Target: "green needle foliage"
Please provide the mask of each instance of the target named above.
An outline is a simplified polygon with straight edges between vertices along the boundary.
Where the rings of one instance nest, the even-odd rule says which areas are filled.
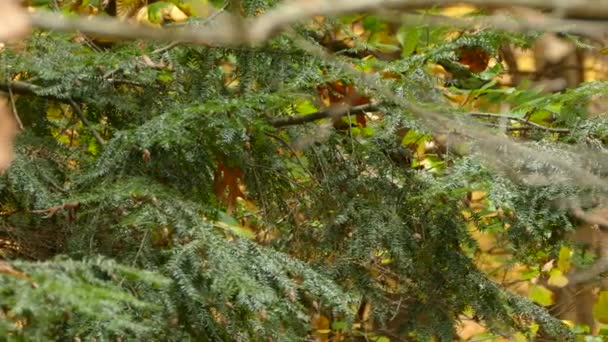
[[[429,65],[437,63],[457,66],[457,49],[475,47],[494,55],[505,42],[530,45],[537,35],[516,35],[490,31],[467,31],[451,39],[446,27],[412,27],[405,55],[393,60],[359,58],[383,48],[362,40],[327,59],[306,50],[290,35],[280,35],[258,47],[216,48],[180,45],[159,54],[151,52],[164,45],[140,42],[116,42],[101,48],[92,40],[50,32],[36,32],[20,47],[1,49],[0,79],[18,79],[38,87],[15,93],[16,109],[26,129],[18,137],[15,162],[0,179],[0,254],[6,261],[0,262],[0,335],[17,340],[103,340],[302,341],[318,333],[312,318],[319,314],[332,320],[332,334],[340,330],[352,338],[408,340],[453,340],[460,315],[471,312],[494,333],[507,336],[519,331],[528,335],[530,323],[538,323],[542,336],[567,339],[571,331],[546,310],[490,281],[474,262],[476,243],[462,214],[470,190],[486,190],[493,207],[509,213],[482,227],[495,233],[518,261],[533,266],[559,251],[560,241],[573,229],[566,210],[553,203],[560,198],[587,199],[606,188],[571,182],[542,182],[534,186],[524,181],[531,174],[569,175],[549,161],[528,156],[510,156],[510,169],[498,169],[482,155],[455,151],[437,155],[431,168],[417,167],[421,161],[399,133],[406,129],[423,136],[435,130],[402,101],[456,118]],[[603,119],[588,119],[580,109],[589,97],[606,90],[606,82],[590,83],[563,93],[546,95],[514,88],[508,93],[484,81],[469,90],[493,100],[513,103],[521,114],[553,108],[560,116],[557,124],[572,131],[565,137],[543,132],[530,135],[526,147],[539,153],[585,164],[575,144],[593,139],[603,145],[608,127]],[[318,89],[338,80],[355,86],[362,95],[377,100],[382,119],[367,120],[366,127],[357,126],[349,115],[351,129],[335,129],[327,120],[277,128],[272,120],[319,111]],[[252,16],[269,8],[275,1],[243,1],[244,13]],[[372,330],[361,330],[361,303],[371,303]],[[317,45],[318,35],[301,26],[296,34]],[[324,29],[349,28],[342,21],[326,21]],[[366,84],[345,62],[370,75]],[[367,29],[374,30],[380,19],[370,17]],[[233,200],[236,184],[245,199]],[[395,74],[385,79],[371,69]],[[601,178],[602,164],[590,168]],[[398,95],[398,100],[386,94],[386,88]],[[472,76],[462,65],[465,73],[461,82]],[[96,131],[106,144],[94,137]]]

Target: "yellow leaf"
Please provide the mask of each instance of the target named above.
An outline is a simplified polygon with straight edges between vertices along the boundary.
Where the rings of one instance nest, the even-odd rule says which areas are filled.
[[[123,19],[130,17],[136,13],[144,4],[144,0],[116,0],[116,13],[118,18]]]
[[[169,12],[165,15],[173,21],[178,22],[186,21],[188,18],[188,16],[176,6],[173,6],[172,8],[167,11]]]
[[[593,314],[595,319],[604,324],[608,324],[608,291],[601,291],[599,295],[598,299],[596,303],[593,307]]]
[[[536,323],[534,323],[529,326],[529,329],[531,336],[536,336],[540,328],[540,325]]]
[[[518,332],[514,334],[512,338],[512,341],[519,342],[527,342],[528,340],[526,336],[520,332]]]
[[[576,326],[574,322],[570,320],[562,320],[562,324],[563,323],[569,327],[573,328],[574,327]]]
[[[541,285],[532,285],[530,289],[528,297],[535,302],[543,306],[548,306],[554,304],[554,296],[553,292]]]
[[[140,8],[136,15],[135,16],[135,20],[137,23],[146,24],[152,26],[161,26],[159,25],[152,24],[150,20],[149,21],[148,9],[145,5],[144,7]]]
[[[472,191],[471,193],[470,200],[473,202],[477,202],[482,200],[485,198],[486,194],[484,191]]]
[[[557,266],[559,270],[563,273],[565,273],[569,271],[571,264],[570,260],[572,253],[571,249],[570,248],[566,246],[562,246],[559,253]]]
[[[553,286],[560,287],[560,288],[565,286],[568,284],[568,280],[559,269],[554,269],[550,271],[550,276],[548,280],[548,284]]]

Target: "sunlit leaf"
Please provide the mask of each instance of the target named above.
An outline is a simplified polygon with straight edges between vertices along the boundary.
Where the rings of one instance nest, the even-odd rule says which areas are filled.
[[[560,249],[559,253],[557,266],[560,271],[565,274],[567,272],[568,272],[571,266],[571,260],[572,250],[568,247],[563,245]]]
[[[298,115],[304,115],[314,113],[318,111],[318,109],[309,100],[305,100],[296,104],[295,109],[295,110]]]
[[[345,330],[349,327],[348,326],[347,322],[343,321],[335,321],[331,323],[331,329],[334,330]]]
[[[231,216],[223,212],[219,211],[218,214],[218,218],[219,220],[215,222],[215,225],[219,227],[230,231],[236,235],[247,239],[251,239],[255,238],[255,233],[246,227],[239,224],[238,221]]]
[[[401,57],[406,57],[410,55],[414,52],[423,33],[423,29],[418,27],[402,27],[398,32],[396,36],[397,40],[398,40],[402,47],[401,52]]]
[[[515,342],[527,342],[528,340],[528,339],[524,334],[520,332],[516,332],[513,336],[511,340]]]
[[[543,306],[548,306],[554,304],[554,295],[552,291],[541,285],[536,284],[531,286],[529,292],[528,297],[537,303]]]
[[[373,341],[378,342],[391,342],[391,341],[388,337],[384,336],[380,336],[378,337]]]
[[[559,287],[563,287],[567,285],[568,284],[568,280],[559,269],[552,269],[550,272],[550,276],[548,280],[548,284],[554,286]]]
[[[593,314],[595,319],[604,324],[608,324],[608,291],[600,291],[597,301],[593,307]]]

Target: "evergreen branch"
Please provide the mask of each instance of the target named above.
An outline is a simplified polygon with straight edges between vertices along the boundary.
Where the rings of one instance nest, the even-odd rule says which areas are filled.
[[[321,185],[318,181],[314,175],[304,164],[299,157],[296,151],[285,140],[278,136],[269,132],[265,132],[266,135],[273,138],[277,140],[282,144],[288,149],[289,149],[292,154],[295,158],[301,168],[307,172],[311,178],[311,180],[315,182],[318,186],[322,186]]]
[[[294,116],[272,120],[271,125],[277,128],[303,124],[330,117],[335,118],[340,118],[348,115],[377,111],[378,109],[377,105],[373,104],[365,104],[362,105],[334,110],[325,110],[305,115]],[[554,128],[541,125],[516,116],[491,113],[472,112],[466,114],[472,117],[478,117],[504,119],[517,121],[525,125],[521,127],[508,127],[507,131],[520,131],[534,129],[554,133],[570,133],[570,130],[566,128]]]
[[[350,115],[354,115],[366,112],[378,111],[378,106],[372,103],[351,107],[324,110],[305,115],[301,115],[293,116],[271,120],[270,123],[273,127],[278,128],[303,124],[326,118],[339,118]],[[516,121],[525,125],[521,127],[507,127],[507,131],[520,131],[533,129],[540,130],[552,133],[559,133],[566,134],[570,133],[570,129],[548,127],[517,116],[503,114],[476,112],[467,113],[470,117],[503,119]],[[38,95],[42,88],[33,84],[21,81],[13,81],[9,83],[0,83],[0,90],[11,89],[18,93],[34,95]],[[81,111],[74,109],[80,118],[89,129],[100,144],[105,145],[105,141],[92,127]],[[49,97],[73,105],[72,98],[64,99],[49,95],[45,95],[42,97]]]

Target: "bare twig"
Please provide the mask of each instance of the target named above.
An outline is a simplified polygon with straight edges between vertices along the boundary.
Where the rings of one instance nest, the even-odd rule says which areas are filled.
[[[566,128],[554,128],[541,125],[530,121],[520,117],[509,115],[490,113],[472,112],[467,115],[474,117],[491,118],[502,119],[516,121],[526,125],[521,128],[517,127],[508,127],[507,131],[508,130],[514,131],[517,130],[526,130],[526,126],[536,129],[554,133],[568,133],[571,131]]]
[[[68,100],[73,109],[76,113],[80,119],[87,127],[91,133],[98,142],[102,146],[106,144],[105,140],[102,138],[100,134],[96,131],[92,125],[85,116],[80,107],[74,100],[70,98]]]
[[[348,116],[349,114],[357,114],[365,112],[372,112],[378,110],[375,104],[365,104],[360,106],[342,108],[342,109],[320,111],[305,115],[294,116],[278,119],[271,121],[271,125],[278,128],[287,126],[298,125],[315,121],[320,119],[332,117],[333,118],[340,118],[344,116]]]
[[[36,85],[29,83],[21,81],[9,81],[11,82],[1,83],[0,81],[0,90],[4,91],[9,92],[9,90],[16,93],[23,94],[37,95],[37,94],[42,88]],[[56,98],[53,96],[49,96],[47,97]]]
[[[151,55],[159,55],[169,51],[183,44],[183,41],[176,40],[163,47],[156,49],[151,52]],[[229,4],[228,2],[224,6],[200,22],[195,27],[199,28],[213,21],[217,16],[221,14],[225,11]],[[125,66],[120,66],[104,74],[102,78],[107,79],[120,70]]]
[[[19,128],[22,131],[24,128],[23,124],[18,114],[13,92],[9,81],[7,79],[7,83],[8,87],[7,88],[12,109],[13,114]]]
[[[271,125],[278,128],[289,126],[298,125],[315,121],[317,120],[331,117],[338,118],[352,114],[357,114],[365,112],[371,112],[379,110],[376,104],[366,104],[353,107],[349,107],[336,110],[326,110],[304,115],[294,116],[278,119],[271,121]],[[570,130],[566,128],[554,128],[541,125],[516,116],[501,114],[489,113],[471,112],[473,113],[465,113],[472,117],[477,117],[503,119],[516,121],[524,124],[524,126],[518,127],[513,126],[507,127],[507,131],[522,131],[535,129],[553,133],[562,133],[566,134],[570,132]]]
[[[274,134],[269,132],[265,132],[266,135],[275,139],[285,146],[288,150],[289,149],[292,154],[296,159],[296,160],[302,169],[306,171],[314,182],[318,185],[320,186],[320,184],[314,175],[303,163],[297,154],[297,152],[286,141],[280,137]]]

